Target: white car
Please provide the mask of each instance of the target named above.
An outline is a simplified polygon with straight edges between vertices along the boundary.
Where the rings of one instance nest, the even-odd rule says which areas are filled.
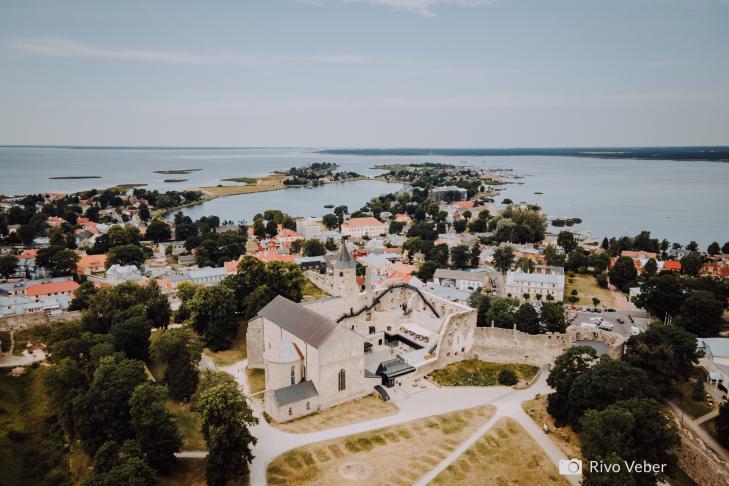
[[[587,330],[595,330],[597,329],[597,325],[593,323],[583,322],[580,325],[581,328]]]
[[[612,323],[605,321],[599,324],[599,328],[604,330],[611,331],[613,330],[614,326]]]
[[[634,326],[630,326],[630,331],[631,335],[635,336],[639,334],[640,334],[641,330],[638,327]]]

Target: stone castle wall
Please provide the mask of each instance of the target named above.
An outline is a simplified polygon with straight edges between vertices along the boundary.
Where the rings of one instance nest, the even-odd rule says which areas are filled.
[[[264,347],[263,332],[263,320],[259,316],[249,321],[246,333],[246,347],[247,351],[248,367],[252,369],[263,369],[265,364],[263,358]]]
[[[79,319],[82,314],[78,311],[66,312],[54,316],[50,316],[42,312],[0,318],[0,331],[16,331],[54,322],[65,322]]]
[[[699,485],[724,485],[729,484],[729,464],[723,461],[700,440],[688,431],[679,425],[679,433],[681,441],[681,447],[678,453],[678,463],[681,469]]]

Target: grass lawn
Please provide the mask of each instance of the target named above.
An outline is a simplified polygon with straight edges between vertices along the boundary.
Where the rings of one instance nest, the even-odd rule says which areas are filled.
[[[50,325],[46,324],[35,326],[17,331],[14,334],[14,338],[15,346],[13,352],[14,355],[21,355],[24,350],[27,343],[29,342],[38,343],[38,342],[45,343],[50,335],[51,329]]]
[[[265,390],[265,370],[261,369],[255,369],[247,368],[246,371],[250,388],[250,393],[253,394],[261,392]],[[257,398],[263,398],[262,395]]]
[[[612,294],[608,289],[599,287],[595,277],[591,275],[583,275],[575,274],[574,277],[565,276],[565,289],[564,294],[565,302],[573,289],[577,289],[579,299],[577,304],[584,305],[588,305],[592,306],[592,298],[595,297],[599,299],[600,305],[604,305],[608,307],[615,307]]]
[[[461,456],[433,480],[432,485],[467,485],[482,484],[505,485],[565,485],[569,484],[564,477],[560,475],[557,468],[541,449],[521,427],[517,422],[509,418],[504,418],[497,422],[495,426],[482,437]]]
[[[8,486],[38,484],[59,484],[59,478],[69,478],[68,456],[64,450],[64,441],[62,431],[55,420],[49,419],[50,409],[43,383],[44,368],[40,367],[35,369],[29,368],[22,377],[12,377],[7,374],[7,370],[0,370],[0,472],[0,483]],[[86,477],[73,478],[81,483]]]
[[[549,428],[549,436],[565,455],[570,458],[582,458],[581,453],[581,441],[578,434],[568,425],[559,428],[555,428],[554,420],[547,411],[547,395],[541,395],[536,398],[522,403],[522,408],[534,421],[541,429],[546,422]]]
[[[692,380],[678,383],[678,388],[680,395],[673,400],[676,405],[693,418],[698,418],[712,411],[714,409],[704,401],[697,401],[692,398],[692,392],[695,382]]]
[[[191,410],[189,403],[181,403],[170,400],[168,400],[165,405],[172,416],[183,439],[181,450],[186,451],[193,451],[206,450],[207,446],[201,430],[201,418],[200,414]]]
[[[357,400],[350,401],[337,406],[328,408],[292,421],[280,424],[272,424],[277,428],[292,433],[308,433],[371,420],[396,414],[399,409],[394,403],[381,400],[375,393]]]
[[[439,385],[444,386],[487,386],[498,385],[497,379],[500,371],[507,369],[512,370],[516,375],[518,379],[528,381],[535,376],[539,369],[538,367],[524,364],[503,364],[472,359],[450,364],[443,368],[435,371],[431,375],[434,382]]]
[[[212,359],[217,366],[227,366],[247,358],[246,338],[247,322],[241,322],[239,325],[238,331],[235,338],[233,339],[231,348],[223,351],[215,352],[206,347],[203,352]]]
[[[494,412],[493,407],[486,406],[469,409],[421,419],[376,430],[307,445],[280,455],[267,468],[268,485],[295,485],[340,486],[344,484],[389,484],[403,486],[412,484],[444,459],[476,429],[486,423]]]
[[[318,300],[329,297],[331,296],[328,293],[320,289],[311,282],[310,280],[306,279],[302,291],[303,296],[302,298],[302,302],[309,302]]]

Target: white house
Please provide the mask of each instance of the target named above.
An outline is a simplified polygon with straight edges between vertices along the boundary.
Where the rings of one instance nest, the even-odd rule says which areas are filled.
[[[387,233],[387,226],[373,217],[362,217],[360,218],[351,218],[343,223],[341,226],[341,234],[344,236],[349,236],[353,238],[374,237]]]
[[[556,270],[558,267],[551,267],[550,273],[528,273],[519,269],[507,272],[505,286],[505,290],[506,294],[516,298],[522,299],[524,295],[528,295],[530,299],[536,299],[536,295],[540,295],[542,299],[546,300],[547,295],[551,295],[555,301],[562,301],[563,297],[565,281],[564,272]]]
[[[490,280],[488,272],[481,272],[477,271],[473,272],[445,269],[437,269],[434,274],[433,281],[435,285],[455,288],[461,290],[490,289]]]

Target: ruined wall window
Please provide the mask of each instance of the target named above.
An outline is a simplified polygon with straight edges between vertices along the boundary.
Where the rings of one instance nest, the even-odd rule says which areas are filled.
[[[376,330],[375,326],[369,326],[369,334],[373,334],[377,331]]]
[[[291,366],[290,371],[290,375],[291,385],[294,385],[295,383],[295,367],[293,366]]]
[[[310,410],[310,402],[307,401],[306,404],[306,410]]]
[[[338,374],[338,390],[341,391],[345,390],[346,386],[346,381],[345,370],[341,369]]]
[[[292,409],[290,406],[288,409],[288,415],[291,416],[292,414]]]

